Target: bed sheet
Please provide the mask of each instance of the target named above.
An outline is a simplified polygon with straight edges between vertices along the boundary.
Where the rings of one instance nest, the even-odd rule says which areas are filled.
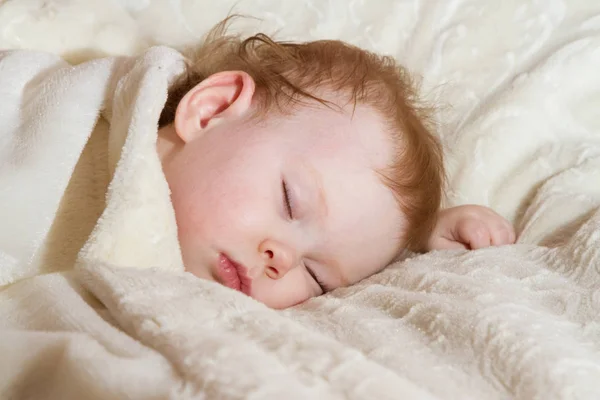
[[[401,394],[424,399],[600,399],[600,214],[600,73],[600,3],[585,0],[507,1],[464,0],[296,1],[252,0],[212,2],[201,0],[6,0],[0,3],[0,48],[33,48],[55,52],[75,63],[100,55],[136,54],[157,43],[184,49],[232,10],[259,18],[239,21],[235,30],[276,32],[279,38],[302,40],[327,38],[341,39],[375,51],[393,55],[421,79],[423,98],[436,106],[435,121],[448,155],[449,187],[447,205],[474,203],[490,206],[514,222],[520,235],[518,245],[471,252],[434,252],[401,262],[353,287],[340,289],[287,311],[273,312],[235,297],[217,305],[210,292],[199,294],[195,282],[160,273],[143,281],[130,276],[134,272],[106,270],[89,274],[97,295],[105,298],[111,318],[131,337],[162,355],[194,386],[195,396],[276,398],[287,390],[333,398],[401,398]],[[207,324],[187,323],[177,308],[197,310],[194,318]],[[180,290],[155,293],[145,290],[149,282],[155,287],[165,283]],[[186,299],[181,293],[196,295]]]

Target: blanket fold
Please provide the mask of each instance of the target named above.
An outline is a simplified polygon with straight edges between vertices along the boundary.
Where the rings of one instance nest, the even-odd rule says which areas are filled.
[[[2,53],[0,59],[2,139],[0,173],[0,218],[12,228],[0,230],[0,317],[0,398],[42,398],[46,399],[167,398],[185,386],[169,361],[122,332],[104,306],[73,277],[75,264],[97,263],[96,257],[105,262],[116,260],[119,265],[149,266],[151,262],[166,268],[182,268],[169,193],[152,143],[156,138],[156,122],[166,96],[169,79],[181,71],[182,57],[168,48],[154,48],[138,59],[123,57],[93,61],[74,67],[49,54],[27,51]],[[151,168],[143,164],[137,172],[132,167],[143,150],[133,152],[134,161],[127,165],[128,176],[123,183],[122,171],[116,165],[118,160],[127,163],[128,156],[122,153],[132,146],[142,148],[149,155]],[[128,145],[136,136],[146,144]],[[140,223],[147,228],[145,236],[139,234]],[[117,204],[133,206],[125,210]],[[136,238],[145,245],[136,246]],[[152,177],[144,181],[144,173]],[[124,237],[134,238],[125,242]]]
[[[4,228],[0,230],[0,284],[6,284],[43,272],[49,272],[62,269],[59,260],[46,260],[40,256],[58,211],[61,200],[82,152],[95,126],[105,99],[106,83],[111,73],[111,60],[94,61],[74,69],[56,56],[35,52],[0,52],[0,93],[1,103],[0,124],[2,131],[0,138],[0,219]],[[70,213],[76,207],[87,207],[72,201]],[[79,179],[78,184],[90,186],[94,184]],[[80,249],[67,247],[64,252],[76,252]]]
[[[275,311],[238,292],[184,272],[168,188],[155,149],[157,122],[171,83],[185,68],[185,59],[175,50],[157,46],[136,57],[114,57],[71,66],[52,55],[30,51],[0,52],[0,396],[9,399],[327,399],[594,400],[600,397],[600,128],[597,111],[600,100],[599,7],[586,1],[504,2],[495,9],[478,0],[388,3],[382,28],[366,21],[374,5],[354,2],[350,31],[367,33],[356,41],[365,45],[376,36],[398,47],[404,36],[413,40],[396,54],[411,67],[425,72],[425,86],[445,85],[440,102],[454,106],[440,112],[446,122],[440,131],[449,150],[450,204],[477,203],[492,206],[515,222],[521,235],[517,245],[473,251],[451,251],[414,255],[351,287],[339,289],[288,310]],[[328,18],[324,7],[312,2],[317,18]],[[285,7],[282,2],[263,2],[274,7]]]

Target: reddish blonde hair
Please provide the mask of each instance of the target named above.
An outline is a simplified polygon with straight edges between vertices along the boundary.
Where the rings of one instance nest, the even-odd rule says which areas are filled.
[[[407,71],[392,58],[375,54],[340,41],[326,40],[298,43],[276,41],[261,33],[244,39],[238,36],[226,34],[230,17],[211,30],[201,45],[188,56],[188,69],[170,89],[167,102],[161,115],[159,127],[173,123],[176,109],[183,96],[197,84],[214,73],[230,70],[240,70],[249,74],[255,81],[259,113],[263,115],[275,107],[284,112],[294,106],[310,100],[317,101],[327,106],[340,107],[318,97],[314,93],[324,88],[348,94],[350,102],[371,106],[382,115],[388,126],[397,151],[394,161],[385,171],[379,171],[383,181],[394,194],[400,208],[407,220],[407,226],[399,242],[399,250],[406,248],[413,251],[425,251],[429,236],[436,222],[437,214],[441,204],[444,180],[443,158],[441,145],[427,123],[428,110],[418,106],[417,91]]]

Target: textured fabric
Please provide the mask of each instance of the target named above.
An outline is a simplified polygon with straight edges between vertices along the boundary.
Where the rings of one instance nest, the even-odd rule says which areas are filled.
[[[175,53],[163,49],[122,65],[123,84],[108,83],[110,99],[121,89],[123,104],[110,103],[104,114],[110,125],[108,168],[114,174],[102,216],[80,255],[76,272],[30,277],[0,291],[0,388],[18,398],[95,398],[342,399],[600,399],[600,118],[600,4],[584,0],[511,1],[492,3],[484,0],[394,1],[305,1],[248,0],[237,3],[239,12],[264,18],[264,22],[243,21],[239,27],[259,26],[291,39],[337,38],[393,55],[422,76],[423,93],[440,107],[434,116],[448,153],[449,187],[448,205],[475,203],[492,206],[515,223],[520,234],[518,245],[472,251],[435,252],[407,259],[350,288],[344,288],[286,311],[273,311],[239,293],[181,272],[165,188],[150,143],[169,76],[178,70]],[[97,53],[131,54],[157,41],[184,47],[227,13],[235,2],[182,1],[35,1],[7,2],[0,6],[0,47],[28,47],[55,51],[75,62]],[[151,221],[142,217],[155,210]]]
[[[104,102],[104,91],[111,72],[109,60],[88,63],[74,70],[57,56],[43,53],[3,51],[0,55],[0,219],[3,227],[0,231],[0,285],[40,273],[63,270],[61,256],[69,258],[72,266],[76,255],[83,242],[77,243],[77,238],[72,237],[75,230],[86,236],[84,230],[93,227],[96,219],[88,216],[100,208],[95,203],[102,203],[104,187],[94,199],[96,176],[101,182],[102,164],[94,162],[95,153],[91,148],[81,159],[82,152],[95,126]],[[67,211],[60,205],[66,190]],[[99,131],[99,138],[89,142],[91,146],[103,140]],[[81,157],[78,172],[71,180],[74,169]],[[101,122],[97,130],[107,130]],[[86,193],[80,199],[74,192]]]
[[[183,64],[180,54],[170,49],[157,47],[149,50],[140,58],[110,58],[71,67],[53,55],[28,51],[0,52],[0,116],[5,118],[1,133],[2,152],[0,175],[2,220],[0,253],[0,398],[87,399],[125,398],[159,399],[181,391],[182,382],[169,360],[125,334],[116,326],[114,317],[78,282],[73,272],[76,263],[94,268],[102,263],[145,268],[157,265],[169,271],[183,271],[176,231],[175,220],[167,186],[155,148],[157,121],[165,102],[170,81],[182,72]]]

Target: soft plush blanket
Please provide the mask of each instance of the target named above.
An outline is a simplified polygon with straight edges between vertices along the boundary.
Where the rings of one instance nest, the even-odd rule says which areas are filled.
[[[153,150],[158,114],[171,78],[182,69],[179,53],[157,47],[134,59],[119,58],[69,67],[56,58],[36,53],[11,53],[0,63],[0,154],[1,250],[0,279],[9,284],[0,293],[0,398],[86,399],[125,398],[310,399],[600,399],[600,149],[600,5],[587,1],[510,1],[492,4],[484,0],[279,2],[274,0],[240,1],[239,11],[264,18],[263,25],[289,38],[341,38],[371,49],[392,54],[422,76],[425,96],[439,106],[436,120],[448,152],[449,187],[448,204],[477,203],[491,206],[516,223],[520,236],[518,245],[474,251],[446,251],[411,257],[352,287],[340,289],[287,311],[273,311],[241,294],[182,272],[166,185]],[[6,2],[0,5],[1,47],[50,49],[76,63],[97,54],[133,54],[158,41],[180,47],[192,41],[226,13],[234,2],[183,1],[55,1]],[[86,26],[65,22],[74,16],[87,16]],[[71,214],[61,204],[79,204]],[[2,75],[16,72],[19,79],[2,79]],[[33,35],[41,27],[53,34]],[[101,189],[111,182],[105,199]]]

